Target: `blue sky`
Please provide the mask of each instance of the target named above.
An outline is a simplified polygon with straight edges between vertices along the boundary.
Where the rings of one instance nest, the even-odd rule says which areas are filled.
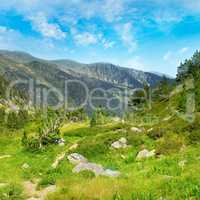
[[[8,0],[1,0],[0,7],[0,49],[4,49],[25,51],[42,58],[53,59],[65,58],[87,63],[98,62],[102,61],[112,63],[126,67],[130,67],[147,71],[152,71],[166,73],[170,75],[175,76],[177,68],[180,62],[187,58],[191,57],[195,50],[200,48],[200,0],[95,0]]]

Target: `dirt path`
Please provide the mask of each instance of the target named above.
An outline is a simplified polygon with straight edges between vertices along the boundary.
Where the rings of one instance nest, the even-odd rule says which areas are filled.
[[[44,190],[39,190],[35,189],[37,188],[37,183],[32,183],[31,181],[27,181],[23,183],[24,189],[25,191],[25,195],[28,197],[27,200],[46,200],[44,199],[48,196],[47,195],[56,191],[56,186],[54,185],[49,186],[43,189]]]

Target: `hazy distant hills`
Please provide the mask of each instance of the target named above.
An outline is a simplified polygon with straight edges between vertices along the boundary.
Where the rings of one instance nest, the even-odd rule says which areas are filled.
[[[62,93],[64,93],[65,84],[65,80],[73,80],[80,81],[85,84],[89,91],[96,88],[100,88],[105,90],[112,89],[117,89],[123,91],[125,87],[134,88],[138,87],[142,87],[144,82],[148,82],[152,87],[162,79],[162,76],[152,73],[144,72],[128,68],[121,67],[108,63],[104,63],[84,64],[69,60],[45,60],[34,57],[32,55],[22,52],[12,51],[8,51],[0,50],[0,75],[3,75],[5,79],[9,81],[24,80],[37,80],[35,84],[39,84],[43,88],[50,88],[54,87]],[[67,101],[74,105],[78,105],[85,100],[86,93],[83,87],[79,84],[73,84],[69,85],[67,97],[62,101]],[[48,102],[51,104],[55,104],[58,99],[53,93],[48,95]],[[19,84],[18,88],[24,92],[28,92],[28,87],[24,84]],[[37,103],[41,96],[40,92],[37,92],[33,100],[32,98],[31,100]]]

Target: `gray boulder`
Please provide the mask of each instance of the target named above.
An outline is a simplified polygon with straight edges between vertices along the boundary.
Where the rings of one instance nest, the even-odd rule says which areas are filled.
[[[111,177],[118,177],[122,174],[118,171],[114,171],[109,169],[106,169],[103,173],[102,175],[104,176]]]
[[[78,173],[82,171],[89,171],[93,172],[96,176],[98,176],[104,173],[104,168],[100,165],[93,163],[79,163],[73,170],[74,173]]]
[[[68,157],[67,157],[70,163],[76,165],[82,163],[87,163],[88,162],[86,158],[80,154],[76,153],[71,153],[73,154],[68,155]]]
[[[136,159],[137,160],[146,159],[144,158],[154,157],[155,155],[155,150],[150,151],[146,149],[145,149],[141,151],[140,151],[137,156]]]
[[[121,139],[111,144],[111,147],[117,149],[123,148],[127,148],[127,139],[125,138],[121,138]]]
[[[26,163],[25,162],[22,166],[22,169],[27,169],[31,167]]]
[[[73,170],[73,173],[80,173],[82,171],[89,171],[93,172],[96,176],[101,176],[99,175],[103,176],[112,177],[116,177],[120,176],[120,172],[111,170],[109,169],[105,169],[102,167],[103,166],[98,164],[92,163],[82,163],[78,164]]]
[[[145,131],[144,128],[142,128],[132,127],[131,130],[132,132],[141,133]]]

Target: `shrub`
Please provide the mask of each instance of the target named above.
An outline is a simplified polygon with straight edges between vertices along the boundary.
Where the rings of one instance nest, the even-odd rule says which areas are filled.
[[[172,153],[178,152],[184,144],[183,136],[182,138],[181,136],[174,134],[166,134],[166,135],[157,141],[157,146],[156,150],[157,154],[164,154],[164,155]]]
[[[200,131],[198,130],[196,130],[188,134],[188,140],[190,144],[196,144],[200,143]]]
[[[86,179],[91,179],[95,177],[95,174],[93,172],[89,171],[82,171],[81,173],[80,171],[80,176],[81,176]]]
[[[22,194],[22,190],[21,186],[14,184],[10,184],[10,185],[0,188],[0,199],[3,200],[22,200],[24,199]]]
[[[160,138],[163,137],[166,132],[165,129],[161,128],[156,128],[158,129],[153,130],[150,132],[148,134],[149,137],[155,140]]]

